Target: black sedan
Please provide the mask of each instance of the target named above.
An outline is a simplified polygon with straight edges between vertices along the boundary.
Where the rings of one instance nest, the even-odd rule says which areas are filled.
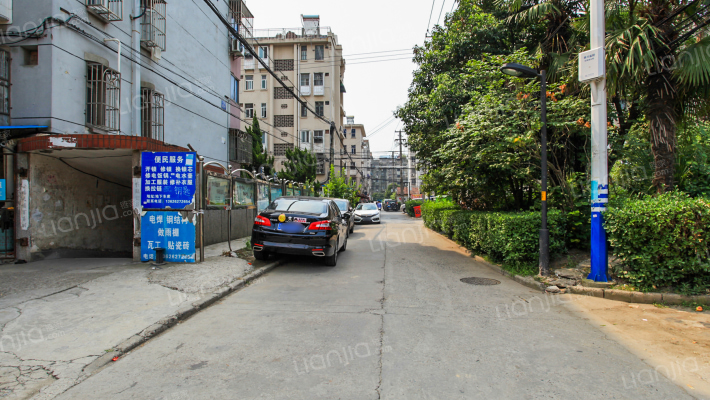
[[[256,217],[253,227],[251,241],[255,258],[259,260],[266,260],[271,253],[303,255],[310,255],[324,258],[326,266],[336,266],[338,251],[346,251],[349,225],[348,220],[343,217],[337,205],[333,200],[313,197],[280,197],[274,201]]]

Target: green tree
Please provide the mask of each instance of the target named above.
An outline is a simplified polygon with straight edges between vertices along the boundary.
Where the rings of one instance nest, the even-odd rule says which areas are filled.
[[[353,206],[358,203],[360,199],[359,195],[361,188],[361,186],[357,184],[357,181],[346,178],[346,173],[344,169],[337,175],[333,166],[331,164],[330,174],[330,178],[324,186],[324,196],[326,197],[348,199]]]
[[[252,121],[252,125],[246,128],[246,132],[252,136],[252,163],[245,166],[246,169],[259,172],[261,167],[264,167],[264,172],[267,176],[273,174],[274,170],[274,157],[269,155],[264,149],[262,143],[262,137],[263,133],[261,130],[257,117],[255,116]]]
[[[315,155],[307,150],[303,149],[296,148],[286,150],[286,156],[287,160],[284,165],[284,169],[279,174],[280,178],[302,183],[307,182],[315,182],[317,169],[317,159]]]

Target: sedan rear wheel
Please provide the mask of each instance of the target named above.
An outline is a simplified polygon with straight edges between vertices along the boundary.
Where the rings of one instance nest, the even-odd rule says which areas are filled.
[[[263,250],[261,251],[254,251],[254,256],[256,260],[264,261],[268,259],[269,255],[269,253]]]
[[[336,266],[337,262],[337,258],[339,250],[336,248],[332,256],[325,257],[325,265],[333,267]]]

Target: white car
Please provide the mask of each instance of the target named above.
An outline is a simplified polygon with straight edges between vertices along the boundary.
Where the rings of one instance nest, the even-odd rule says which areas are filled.
[[[380,215],[380,211],[375,203],[362,203],[358,204],[354,211],[354,221],[356,224],[371,223],[381,224]]]

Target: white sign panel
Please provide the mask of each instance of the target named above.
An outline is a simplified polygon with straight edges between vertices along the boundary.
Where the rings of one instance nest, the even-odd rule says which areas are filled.
[[[605,53],[603,48],[597,48],[579,54],[579,60],[578,64],[579,74],[579,82],[588,82],[602,78],[605,74]]]

